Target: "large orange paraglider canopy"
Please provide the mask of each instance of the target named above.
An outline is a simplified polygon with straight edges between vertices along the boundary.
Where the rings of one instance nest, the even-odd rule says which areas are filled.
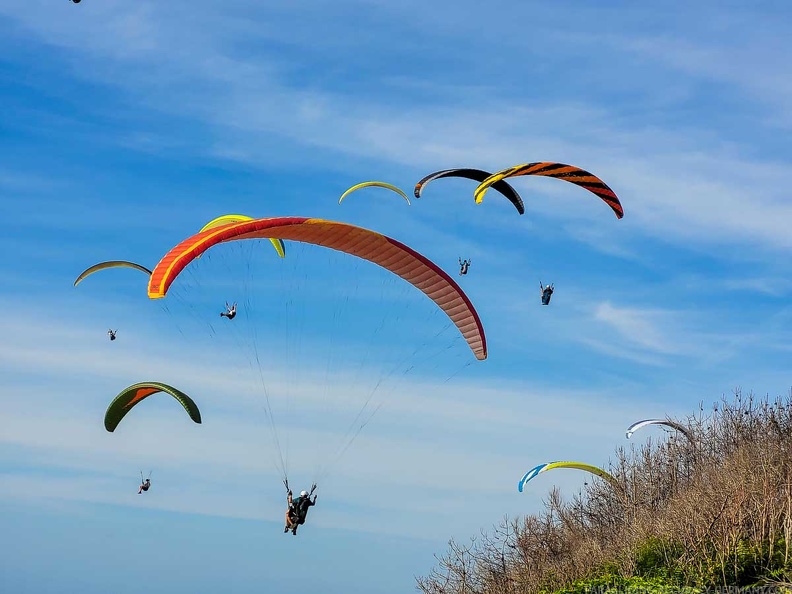
[[[487,356],[486,339],[481,321],[468,297],[451,277],[427,258],[398,241],[373,231],[344,223],[312,218],[294,217],[279,217],[243,221],[203,231],[184,240],[165,255],[152,272],[148,287],[148,294],[151,299],[164,298],[171,284],[187,265],[211,247],[226,242],[247,239],[268,239],[275,238],[302,242],[322,246],[356,256],[374,263],[401,277],[423,292],[439,306],[459,329],[477,359],[484,360]]]

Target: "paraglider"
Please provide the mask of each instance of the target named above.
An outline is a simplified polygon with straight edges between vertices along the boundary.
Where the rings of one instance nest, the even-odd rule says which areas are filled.
[[[668,426],[685,435],[692,443],[694,442],[693,437],[689,431],[679,423],[666,419],[648,419],[636,422],[629,426],[626,432],[626,436],[629,440],[634,433],[636,431],[646,426],[655,424]]]
[[[108,329],[107,335],[108,334],[110,341],[112,341],[116,340],[116,336],[117,330]]]
[[[579,462],[567,461],[558,461],[556,462],[541,464],[533,468],[526,473],[518,483],[518,491],[523,492],[525,484],[541,473],[557,468],[568,468],[586,471],[604,479],[614,486],[618,485],[616,479],[606,471],[598,467]]]
[[[404,198],[409,205],[411,204],[407,195],[399,188],[389,183],[377,181],[370,181],[357,184],[351,187],[344,192],[339,199],[339,205],[346,196],[355,191],[367,187],[380,187],[391,190]]]
[[[306,490],[301,491],[300,496],[295,500],[290,488],[287,493],[287,502],[288,506],[286,511],[284,533],[291,531],[293,535],[297,534],[298,526],[304,524],[308,513],[308,509],[316,504],[317,495],[313,495],[312,501],[310,495],[314,493],[316,486],[314,483],[309,494]]]
[[[141,484],[139,488],[138,494],[141,494],[143,492],[147,492],[149,489],[151,485],[150,476],[151,476],[151,472],[150,472],[148,477],[144,480],[142,471],[140,472],[141,478]]]
[[[550,284],[544,287],[540,280],[541,301],[543,305],[549,305],[550,300],[554,291],[554,285]]]
[[[199,232],[201,232],[224,225],[237,222],[253,220],[253,218],[245,215],[233,214],[226,214],[218,217],[212,220],[202,227]],[[275,238],[270,238],[270,241],[278,254],[281,258],[285,258],[285,246],[282,240]]]
[[[415,185],[414,194],[415,198],[420,198],[425,185],[434,180],[449,177],[456,177],[468,179],[481,183],[488,179],[492,174],[486,171],[477,169],[461,168],[438,171],[430,174],[423,178]],[[492,187],[508,199],[515,207],[521,215],[525,212],[523,201],[520,196],[512,186],[503,180],[493,182]]]
[[[462,275],[466,275],[470,266],[471,262],[471,260],[469,259],[463,260],[460,256],[459,260],[460,270],[459,274]]]
[[[192,420],[197,424],[201,424],[201,414],[195,402],[187,395],[174,387],[158,382],[141,382],[127,387],[111,402],[105,414],[104,423],[107,432],[113,432],[129,411],[149,396],[160,392],[168,394],[177,400],[184,408]]]
[[[552,177],[573,183],[590,191],[607,203],[620,220],[623,216],[623,208],[614,191],[601,179],[586,171],[577,167],[553,162],[534,162],[515,166],[493,174],[481,183],[474,192],[475,203],[481,203],[488,189],[496,183],[506,178],[527,175],[534,175]]]
[[[279,217],[238,222],[202,232],[186,239],[170,250],[156,266],[149,281],[148,295],[152,300],[165,297],[170,286],[187,265],[211,247],[227,242],[245,239],[279,238],[322,246],[367,260],[399,276],[423,292],[450,318],[462,335],[478,360],[487,359],[487,347],[483,326],[477,312],[467,296],[451,277],[430,260],[398,241],[370,230],[340,222],[300,217]]]
[[[109,268],[122,267],[132,268],[150,275],[152,271],[147,268],[133,262],[125,261],[108,261],[104,262],[101,262],[88,268],[81,273],[74,282],[73,286],[77,286],[84,279],[97,271],[104,270]]]
[[[227,301],[225,305],[226,307],[226,312],[221,312],[220,315],[221,317],[225,317],[229,320],[232,320],[236,315],[236,310],[237,304],[235,303],[230,307]]]

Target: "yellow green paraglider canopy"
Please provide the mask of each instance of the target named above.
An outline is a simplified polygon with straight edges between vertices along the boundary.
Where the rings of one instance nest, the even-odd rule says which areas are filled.
[[[355,185],[346,190],[339,199],[339,205],[347,195],[362,188],[369,187],[380,187],[391,190],[404,198],[409,205],[411,204],[407,195],[399,188],[389,183],[378,181],[367,181]]]
[[[81,273],[74,282],[75,287],[85,278],[98,271],[110,268],[121,267],[133,268],[149,275],[151,275],[151,270],[133,262],[125,261],[108,261],[104,262],[98,263],[90,267]]]
[[[212,220],[201,228],[200,232],[227,224],[253,220],[253,218],[245,215],[233,214],[226,214]],[[269,238],[273,246],[281,258],[285,258],[285,246],[283,240],[276,238]]]

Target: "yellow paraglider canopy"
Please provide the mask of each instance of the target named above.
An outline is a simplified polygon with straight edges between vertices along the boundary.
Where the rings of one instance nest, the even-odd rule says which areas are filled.
[[[110,268],[121,267],[132,268],[151,275],[151,270],[141,265],[128,261],[106,261],[94,265],[86,269],[78,276],[74,282],[75,287],[88,276],[98,271]]]
[[[199,232],[202,232],[217,227],[228,224],[253,220],[253,218],[245,215],[235,214],[226,214],[212,220],[202,227]],[[269,238],[273,246],[281,258],[285,258],[285,246],[283,240],[276,238]]]
[[[407,195],[399,188],[389,183],[378,181],[367,181],[355,185],[346,190],[339,199],[339,205],[347,195],[359,189],[366,187],[380,187],[388,189],[398,194],[404,198],[409,205],[411,204]]]

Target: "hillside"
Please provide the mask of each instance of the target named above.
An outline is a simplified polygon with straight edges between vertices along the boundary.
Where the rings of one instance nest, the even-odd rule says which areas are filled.
[[[500,525],[463,545],[453,541],[430,575],[418,578],[418,590],[427,594],[573,594],[598,591],[699,592],[714,588],[755,586],[763,591],[792,591],[792,512],[792,394],[772,400],[735,392],[733,396],[678,422],[689,429],[692,440],[679,433],[616,452],[610,471],[618,482],[614,487],[599,479],[592,480],[568,501],[555,488],[547,495],[542,513],[514,519],[505,518]]]

